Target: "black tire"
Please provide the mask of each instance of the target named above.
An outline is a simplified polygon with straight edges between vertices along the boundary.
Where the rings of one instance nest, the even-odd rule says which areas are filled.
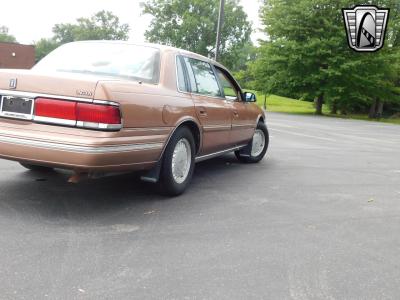
[[[195,143],[193,135],[189,128],[185,127],[179,127],[176,131],[170,140],[164,153],[162,164],[160,177],[159,184],[160,191],[165,195],[170,196],[176,196],[180,195],[185,191],[191,180],[194,171],[195,161]],[[174,176],[173,172],[172,163],[174,151],[176,146],[179,142],[184,140],[188,141],[187,142],[190,147],[190,165],[188,173],[183,182],[177,182]]]
[[[265,141],[264,142],[264,147],[262,151],[259,155],[253,157],[251,153],[246,153],[245,149],[247,148],[251,149],[251,146],[253,142],[253,138],[249,143],[247,147],[243,150],[235,151],[235,154],[238,160],[243,163],[257,163],[261,161],[264,157],[268,149],[269,143],[269,133],[267,127],[264,122],[259,122],[257,126],[256,130],[261,130],[264,134]]]
[[[48,172],[53,170],[53,168],[42,166],[30,164],[20,162],[20,165],[29,170],[37,172]]]

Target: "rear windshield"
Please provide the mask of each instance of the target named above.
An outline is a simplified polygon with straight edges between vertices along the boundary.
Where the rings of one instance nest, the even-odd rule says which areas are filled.
[[[45,71],[68,72],[100,75],[116,77],[122,77],[154,84],[158,83],[159,77],[159,73],[160,51],[156,48],[144,46],[126,44],[122,43],[110,43],[94,42],[82,43],[77,42],[64,45],[56,49],[38,63],[33,69],[40,71]]]

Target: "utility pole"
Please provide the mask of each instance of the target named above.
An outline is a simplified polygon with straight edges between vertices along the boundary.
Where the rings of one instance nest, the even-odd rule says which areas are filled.
[[[223,25],[224,19],[224,12],[225,0],[220,0],[219,16],[218,19],[217,34],[215,52],[215,61],[217,61],[219,57],[219,50],[221,37],[221,33]]]

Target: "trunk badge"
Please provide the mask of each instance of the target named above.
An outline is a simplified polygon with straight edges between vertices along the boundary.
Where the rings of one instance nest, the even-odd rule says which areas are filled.
[[[9,87],[11,89],[16,89],[17,85],[17,79],[15,78],[11,79],[10,78]]]
[[[90,91],[84,90],[78,90],[77,89],[76,94],[80,96],[85,96],[90,97],[94,94]]]

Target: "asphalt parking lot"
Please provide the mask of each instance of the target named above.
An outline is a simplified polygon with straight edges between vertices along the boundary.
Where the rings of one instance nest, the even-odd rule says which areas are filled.
[[[198,164],[192,185],[184,196],[170,199],[159,196],[152,187],[139,181],[136,175],[126,175],[83,182],[77,185],[66,183],[67,175],[62,173],[32,173],[12,162],[0,160],[0,299],[400,299],[400,126],[369,122],[268,113],[268,121],[271,137],[271,144],[267,159],[256,165],[240,165],[233,156],[229,155]]]

